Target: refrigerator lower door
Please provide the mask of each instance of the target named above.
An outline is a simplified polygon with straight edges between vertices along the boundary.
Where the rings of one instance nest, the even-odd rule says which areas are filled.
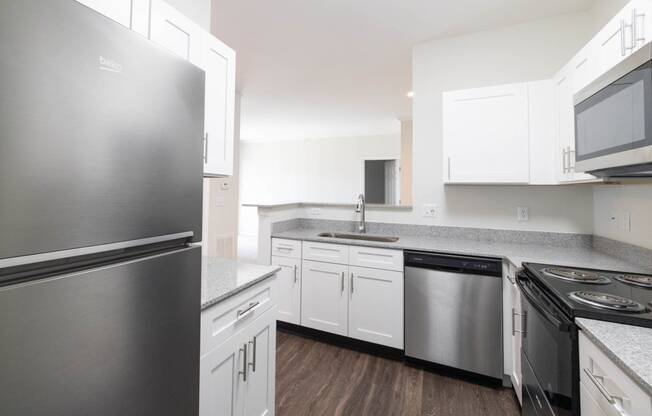
[[[197,415],[199,391],[201,256],[199,247],[180,249],[162,254],[17,285],[0,288],[0,413],[4,416],[76,416],[160,416]]]

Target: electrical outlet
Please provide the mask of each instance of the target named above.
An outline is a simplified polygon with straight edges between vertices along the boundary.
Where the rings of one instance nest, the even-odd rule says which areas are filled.
[[[529,207],[517,207],[517,220],[522,222],[529,221]]]
[[[309,215],[312,217],[316,217],[321,216],[321,208],[310,208],[309,211]]]
[[[424,207],[423,211],[424,215],[424,217],[435,218],[436,218],[437,214],[437,208],[436,204],[424,204],[423,207]]]

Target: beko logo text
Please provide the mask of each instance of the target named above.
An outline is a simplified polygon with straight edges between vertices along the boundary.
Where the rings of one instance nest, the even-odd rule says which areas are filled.
[[[113,72],[120,73],[123,69],[122,65],[115,61],[104,57],[105,56],[99,56],[100,71],[101,70]]]

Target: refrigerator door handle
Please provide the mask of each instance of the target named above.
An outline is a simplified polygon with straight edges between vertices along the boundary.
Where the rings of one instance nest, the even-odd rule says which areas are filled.
[[[56,260],[93,254],[136,247],[153,244],[182,239],[191,239],[195,233],[191,231],[179,233],[115,243],[58,251],[4,259],[0,259],[0,269],[10,267]]]

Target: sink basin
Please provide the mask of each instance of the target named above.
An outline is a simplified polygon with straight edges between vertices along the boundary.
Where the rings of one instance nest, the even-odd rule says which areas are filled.
[[[399,237],[385,236],[369,235],[358,233],[345,233],[329,232],[326,232],[318,234],[319,237],[336,238],[344,239],[361,240],[379,242],[385,242],[390,243],[399,241]]]

